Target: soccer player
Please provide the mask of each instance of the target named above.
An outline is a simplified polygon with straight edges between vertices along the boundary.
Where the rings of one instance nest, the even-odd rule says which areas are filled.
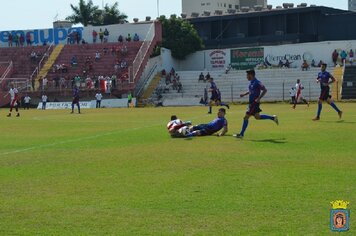
[[[171,121],[167,124],[167,127],[168,131],[172,138],[176,138],[185,137],[185,131],[184,129],[188,127],[191,123],[190,121],[184,122],[182,120],[178,119],[176,115],[172,115],[171,117]]]
[[[328,64],[323,63],[321,67],[321,73],[320,71],[316,80],[318,84],[319,83],[320,83],[321,91],[320,97],[318,102],[318,106],[317,115],[312,121],[316,121],[320,120],[320,116],[322,109],[322,104],[325,100],[338,114],[341,120],[343,112],[336,106],[329,93],[331,88],[328,86],[336,81],[334,77],[328,72],[326,71],[327,65]]]
[[[295,109],[298,102],[302,101],[309,106],[309,104],[306,99],[305,100],[303,96],[302,95],[302,90],[304,90],[304,86],[301,84],[300,79],[297,79],[297,82],[295,86],[296,93],[294,102],[293,109]]]
[[[7,95],[10,95],[11,99],[10,104],[10,110],[8,115],[7,116],[7,117],[11,117],[12,111],[14,107],[17,113],[16,117],[19,117],[20,115],[19,111],[18,110],[19,104],[19,100],[18,102],[19,96],[18,91],[14,86],[12,83],[10,86],[10,89]]]
[[[209,109],[208,114],[212,114],[212,105],[221,106],[226,106],[229,110],[229,105],[225,103],[221,102],[221,94],[219,89],[217,88],[216,83],[215,83],[213,78],[209,77],[208,80],[210,84],[209,92],[211,92],[211,96],[209,104]]]
[[[96,108],[101,108],[101,104],[102,98],[103,97],[100,91],[97,91],[99,92],[95,95],[96,101]]]
[[[71,112],[73,115],[74,111],[74,105],[76,104],[78,108],[78,113],[80,114],[81,112],[80,111],[79,92],[79,88],[76,86],[74,86],[73,94],[73,98],[72,105],[71,104],[72,110]]]
[[[260,115],[261,110],[260,107],[260,102],[262,98],[266,95],[267,91],[265,87],[260,81],[256,79],[255,75],[255,71],[253,69],[251,70],[246,71],[247,76],[247,80],[250,81],[249,87],[249,91],[240,95],[240,97],[243,97],[249,95],[249,104],[248,109],[245,116],[243,120],[243,125],[240,134],[234,135],[237,139],[238,138],[242,139],[248,126],[249,122],[249,117],[254,116],[256,120],[270,120],[274,121],[277,125],[279,124],[277,115],[272,116],[266,115]]]
[[[228,123],[226,119],[225,118],[226,111],[224,108],[220,108],[217,115],[217,118],[207,124],[202,124],[195,126],[191,127],[186,135],[186,137],[205,136],[209,136],[214,134],[223,129],[220,133],[217,134],[217,136],[224,136],[228,131]]]

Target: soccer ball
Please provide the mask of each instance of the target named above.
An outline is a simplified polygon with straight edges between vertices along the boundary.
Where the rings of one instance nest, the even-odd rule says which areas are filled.
[[[185,126],[185,127],[180,128],[178,131],[181,135],[186,136],[189,132],[189,127]]]

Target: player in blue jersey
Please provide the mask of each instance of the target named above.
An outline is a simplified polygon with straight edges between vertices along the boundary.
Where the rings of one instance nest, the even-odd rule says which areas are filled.
[[[228,123],[226,119],[225,118],[226,111],[224,108],[220,108],[218,113],[217,115],[218,117],[209,123],[207,124],[202,124],[195,126],[191,127],[189,131],[186,135],[186,137],[203,136],[208,136],[218,132],[222,129],[222,131],[216,135],[219,136],[224,136],[228,131]]]
[[[209,92],[211,92],[211,96],[209,104],[209,109],[208,114],[211,114],[212,112],[212,105],[221,106],[226,106],[229,110],[229,105],[221,101],[221,94],[219,89],[217,88],[216,83],[215,83],[213,78],[209,78],[208,80],[210,84]]]
[[[322,109],[322,104],[325,100],[338,114],[341,120],[343,112],[336,106],[334,102],[331,98],[329,85],[335,82],[336,81],[334,77],[328,72],[326,71],[327,65],[324,63],[321,68],[321,73],[320,71],[316,80],[318,84],[319,83],[320,83],[321,91],[320,98],[319,96],[317,115],[312,121],[316,121],[320,120],[320,116]]]
[[[80,114],[81,112],[80,111],[79,92],[79,88],[76,86],[74,86],[73,93],[73,97],[72,106],[71,104],[72,109],[71,113],[74,113],[74,108],[75,104],[76,104],[78,108],[78,113]]]
[[[272,116],[266,115],[260,115],[261,110],[260,107],[260,102],[267,92],[267,90],[263,84],[258,80],[256,79],[254,70],[248,70],[247,72],[246,70],[248,82],[249,80],[250,82],[249,87],[249,91],[240,95],[240,97],[243,97],[249,95],[249,104],[248,109],[245,116],[243,120],[243,125],[240,134],[233,135],[238,138],[243,138],[249,122],[249,117],[254,116],[256,120],[270,120],[274,121],[277,125],[279,124],[277,115]]]

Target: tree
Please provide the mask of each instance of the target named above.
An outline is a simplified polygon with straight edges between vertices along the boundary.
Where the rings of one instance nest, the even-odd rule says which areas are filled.
[[[177,17],[174,15],[169,19],[167,19],[163,16],[159,17],[162,24],[163,30],[163,38],[162,47],[170,49],[174,58],[182,60],[188,55],[204,48],[203,42],[198,33],[192,24],[188,21]]]
[[[84,0],[79,0],[78,6],[74,6],[73,4],[70,4],[73,14],[72,15],[65,18],[73,23],[80,23],[87,27],[88,24],[92,24],[97,21],[96,19],[97,17],[95,13],[98,11],[99,7],[94,5],[92,1],[93,0],[89,0],[87,4]]]
[[[103,13],[103,20],[102,24],[105,25],[122,23],[128,22],[125,20],[129,17],[123,13],[122,14],[118,8],[118,2],[115,2],[114,4],[110,6],[107,4],[105,5]]]
[[[105,25],[123,23],[127,22],[127,15],[121,13],[118,8],[119,4],[116,1],[112,6],[106,4],[103,10],[98,8],[100,7],[93,4],[92,0],[89,0],[86,4],[85,0],[79,0],[78,6],[70,5],[73,11],[72,15],[65,18],[73,23],[80,23],[86,26],[89,24],[97,26],[98,25]]]

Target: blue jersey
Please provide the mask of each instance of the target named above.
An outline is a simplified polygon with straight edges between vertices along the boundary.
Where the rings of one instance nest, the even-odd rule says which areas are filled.
[[[258,80],[256,78],[251,81],[250,80],[249,91],[249,102],[250,104],[254,103],[255,100],[260,96],[261,92],[261,90],[264,90],[265,88],[263,84]]]
[[[227,127],[227,120],[224,118],[220,118],[218,117],[208,124],[207,125],[208,128],[213,131],[216,132],[223,128],[223,127]]]
[[[210,88],[212,91],[213,92],[217,90],[217,86],[216,86],[215,82],[212,81],[210,85]]]
[[[73,96],[75,99],[79,99],[79,89],[77,88],[76,87],[73,91]]]
[[[329,72],[325,71],[323,72],[319,72],[318,75],[318,79],[320,79],[320,84],[321,88],[328,87],[330,86],[324,86],[324,82],[326,84],[328,84],[330,79],[332,76]]]

